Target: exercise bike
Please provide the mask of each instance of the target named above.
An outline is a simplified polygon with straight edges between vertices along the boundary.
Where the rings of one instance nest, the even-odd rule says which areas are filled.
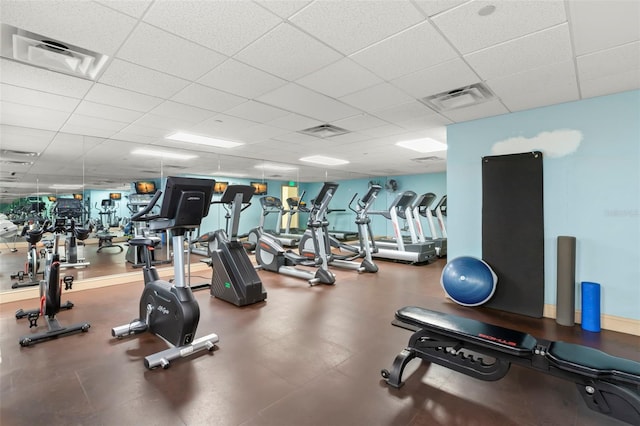
[[[152,263],[150,253],[156,242],[149,237],[137,237],[129,241],[130,246],[142,248],[145,252],[143,269],[144,287],[139,304],[139,318],[110,330],[115,339],[148,331],[160,337],[172,346],[168,349],[145,357],[144,363],[149,370],[159,367],[168,368],[172,360],[192,355],[205,349],[213,352],[215,343],[220,339],[214,333],[195,339],[200,314],[199,305],[190,288],[185,284],[184,237],[188,230],[198,228],[202,220],[208,214],[212,192],[215,182],[211,179],[203,179],[176,177],[168,177],[159,215],[147,215],[156,204],[162,192],[157,191],[150,203],[143,209],[134,215],[131,219],[148,222],[150,230],[159,231],[172,230],[173,234],[172,240],[174,256],[174,279],[173,284],[160,279],[156,269]]]
[[[65,219],[57,219],[54,225],[46,230],[46,232],[54,232],[54,238],[53,249],[47,255],[44,279],[40,281],[40,308],[29,310],[20,309],[15,313],[16,319],[29,318],[29,328],[37,327],[37,320],[41,315],[47,323],[48,330],[41,332],[23,336],[19,340],[19,344],[24,347],[62,336],[66,336],[78,332],[85,332],[89,330],[91,324],[84,322],[78,323],[68,326],[62,326],[56,316],[61,309],[70,309],[75,305],[68,301],[61,305],[62,282],[67,290],[72,288],[73,276],[66,276],[60,281],[60,261],[58,251],[58,245],[60,234],[66,232]]]
[[[21,237],[25,238],[28,244],[27,258],[23,272],[22,270],[10,275],[11,279],[16,279],[19,281],[12,283],[12,289],[36,286],[40,284],[40,281],[37,276],[45,273],[40,271],[40,263],[44,255],[38,252],[37,243],[41,241],[44,233],[44,228],[36,221],[32,229],[27,225],[24,226],[21,233]]]

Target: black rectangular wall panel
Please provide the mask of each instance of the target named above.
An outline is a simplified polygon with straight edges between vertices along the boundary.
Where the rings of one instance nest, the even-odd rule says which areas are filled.
[[[484,306],[538,318],[542,317],[544,305],[544,223],[543,188],[543,164],[541,151],[528,153],[483,157],[482,162],[482,254],[483,260],[489,264],[498,277],[498,283],[493,298]]]

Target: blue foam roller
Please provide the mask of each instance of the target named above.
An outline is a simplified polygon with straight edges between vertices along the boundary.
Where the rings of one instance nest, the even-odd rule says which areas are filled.
[[[464,306],[477,306],[486,303],[493,295],[495,291],[497,283],[497,277],[489,265],[483,260],[468,256],[454,258],[446,264],[441,275],[441,284],[446,294],[455,302]]]
[[[601,287],[600,284],[592,282],[581,282],[582,306],[582,315],[581,325],[582,329],[593,332],[600,332],[601,328],[600,315],[600,305],[601,295],[600,291]]]

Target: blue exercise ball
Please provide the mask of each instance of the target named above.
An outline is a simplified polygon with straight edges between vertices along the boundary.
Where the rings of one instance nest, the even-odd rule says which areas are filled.
[[[464,256],[455,258],[448,262],[443,269],[441,277],[441,285],[448,296],[455,302],[464,306],[478,306],[487,302],[493,295],[495,291],[497,283],[497,277],[489,265],[483,260],[468,256]]]

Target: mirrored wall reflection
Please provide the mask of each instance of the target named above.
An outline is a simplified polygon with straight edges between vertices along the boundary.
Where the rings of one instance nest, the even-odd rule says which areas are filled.
[[[292,164],[260,158],[247,147],[243,155],[234,151],[197,146],[186,149],[161,140],[140,136],[136,142],[108,139],[95,135],[82,135],[14,126],[0,125],[2,144],[0,148],[0,211],[22,226],[26,224],[62,216],[72,216],[82,227],[91,227],[95,231],[109,229],[118,236],[125,235],[129,230],[125,229],[136,206],[131,203],[131,196],[141,191],[161,189],[166,176],[210,177],[225,183],[260,184],[262,191],[279,197],[281,185],[297,185],[301,182],[366,178],[370,176],[351,171],[346,167],[314,167],[307,164]],[[206,227],[224,227],[224,212],[219,212],[220,218],[215,217],[215,210]],[[259,210],[259,202],[251,207]]]

